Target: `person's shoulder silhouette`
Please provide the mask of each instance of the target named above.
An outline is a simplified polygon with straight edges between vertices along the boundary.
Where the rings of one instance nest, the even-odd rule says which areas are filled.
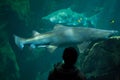
[[[64,62],[59,63],[54,66],[54,68],[50,73],[48,77],[48,80],[85,80],[85,77],[75,65],[76,62],[78,57],[78,54],[75,48],[71,47],[68,47],[67,49],[66,47],[63,53],[63,58]]]

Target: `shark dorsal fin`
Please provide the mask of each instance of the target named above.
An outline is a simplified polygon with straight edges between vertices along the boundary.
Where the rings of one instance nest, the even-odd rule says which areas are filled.
[[[66,26],[60,24],[56,24],[54,27],[54,31],[55,30],[63,28],[66,28]]]
[[[70,7],[66,9],[68,13],[69,14],[73,13],[72,9]]]
[[[33,32],[33,36],[37,36],[41,34],[40,33],[34,30]]]
[[[71,11],[71,8],[69,7],[66,9]]]

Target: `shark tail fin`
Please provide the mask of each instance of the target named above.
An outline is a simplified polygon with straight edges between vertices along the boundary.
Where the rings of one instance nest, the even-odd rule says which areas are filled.
[[[93,27],[96,27],[99,19],[100,19],[102,12],[102,11],[98,13],[97,13],[94,15],[90,17],[88,17],[88,22],[89,20],[92,26],[93,24]]]
[[[19,37],[15,35],[14,34],[15,43],[19,48],[23,49],[24,45],[24,42],[23,44],[24,40],[24,39]]]

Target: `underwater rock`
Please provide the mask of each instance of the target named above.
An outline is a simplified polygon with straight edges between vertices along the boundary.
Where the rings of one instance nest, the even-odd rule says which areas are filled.
[[[19,69],[18,65],[16,61],[16,57],[10,46],[10,45],[7,41],[7,43],[2,42],[4,43],[0,44],[0,79],[3,80],[15,80],[19,78]]]
[[[30,12],[30,5],[29,0],[2,0],[0,4],[0,16],[5,14],[8,13],[6,14],[10,13],[8,12],[10,8],[15,12],[18,14],[19,18],[26,21],[26,18],[27,20]],[[4,19],[3,18],[3,20],[4,20]]]
[[[8,3],[15,12],[17,12],[17,14],[18,14],[20,19],[25,20],[28,16],[30,12],[30,5],[29,0],[7,0]]]
[[[6,33],[3,29],[4,28],[0,28],[0,80],[17,80],[19,77],[19,67],[17,63],[15,54],[12,49],[10,43],[9,45],[8,37]]]
[[[80,67],[81,69],[85,74],[89,80],[99,80],[97,79],[102,80],[118,80],[120,79],[119,76],[120,72],[119,74],[120,68],[119,70],[120,64],[120,36],[114,36],[116,37],[111,37],[110,39],[103,41],[98,42],[94,44],[91,48],[87,50],[85,54],[80,55],[79,59],[79,63],[81,63],[78,65],[82,65]]]

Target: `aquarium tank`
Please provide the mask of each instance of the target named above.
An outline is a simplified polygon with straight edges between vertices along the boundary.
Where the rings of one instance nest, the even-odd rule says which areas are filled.
[[[62,57],[64,49],[71,46],[75,48],[79,54],[77,61],[75,66],[79,68],[82,73],[83,73],[87,80],[120,80],[120,38],[119,34],[120,28],[120,0],[0,0],[0,80],[48,80],[49,73],[53,69],[55,64],[63,61]]]

